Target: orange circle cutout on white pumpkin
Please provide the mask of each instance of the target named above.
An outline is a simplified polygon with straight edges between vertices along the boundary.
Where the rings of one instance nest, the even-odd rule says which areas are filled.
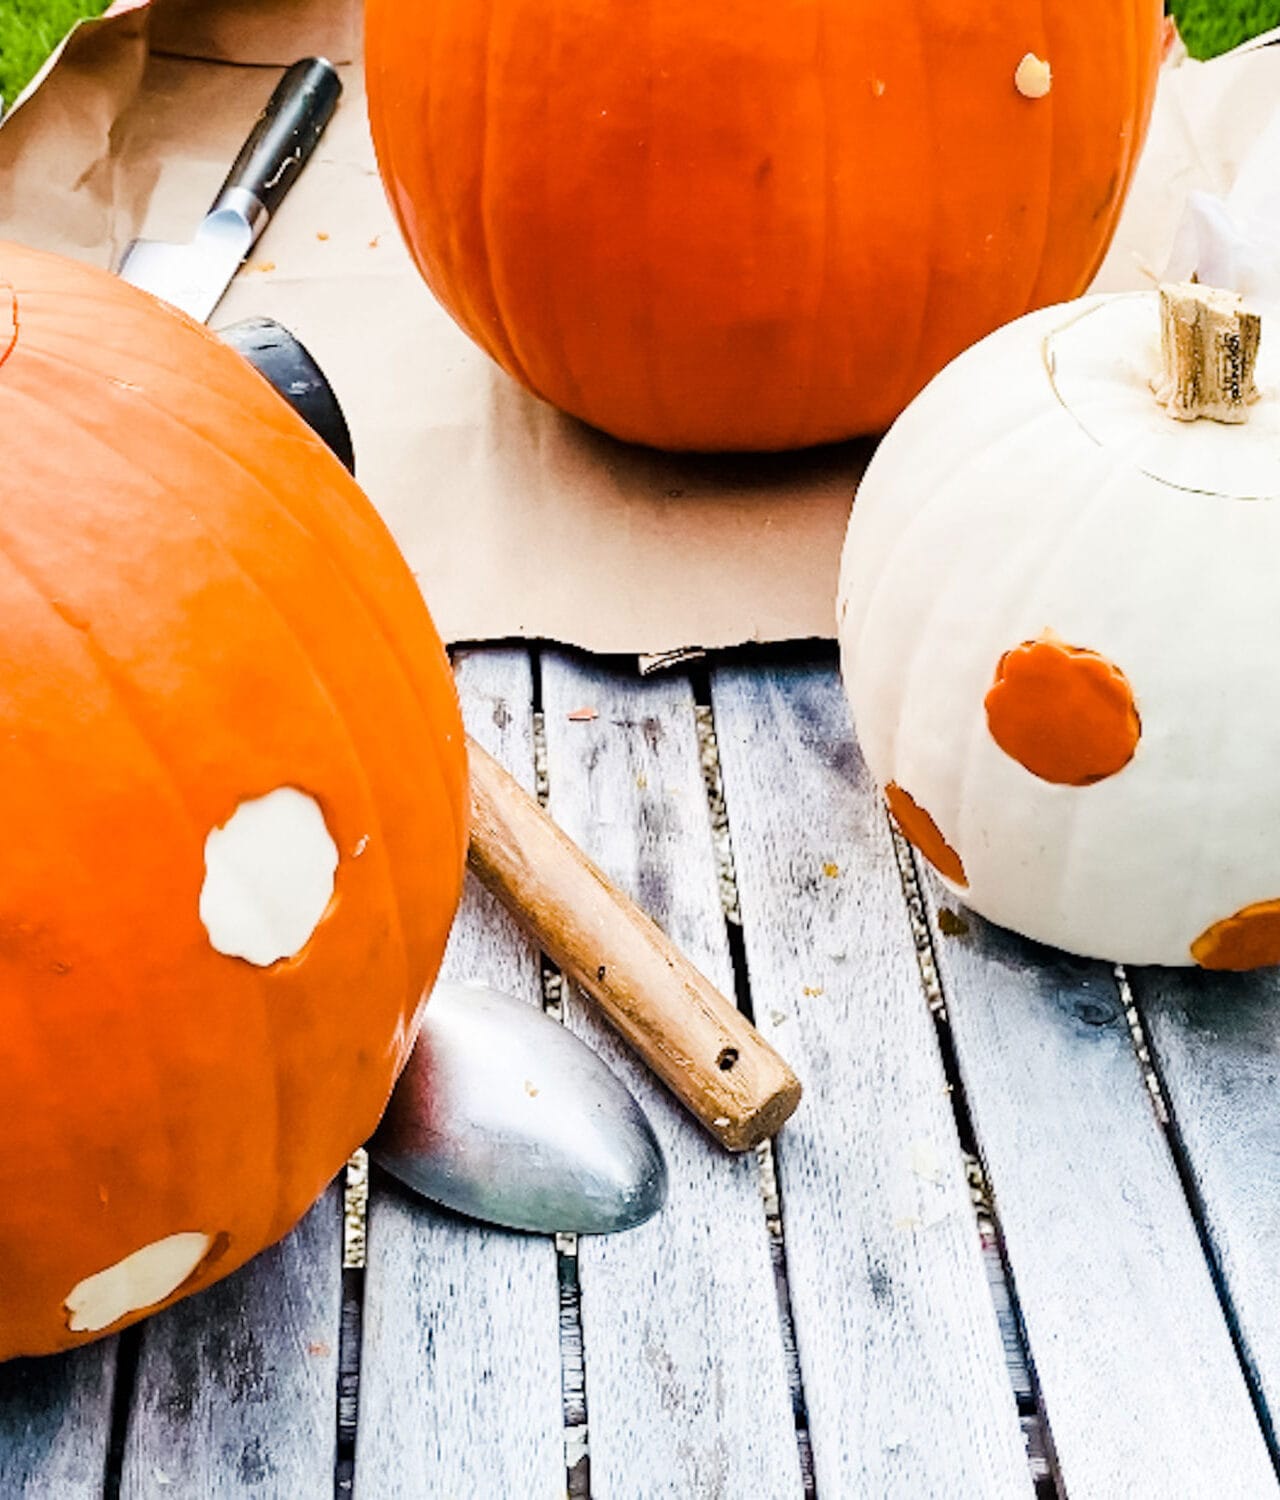
[[[1003,655],[984,702],[990,731],[1000,748],[1041,780],[1072,786],[1087,786],[1117,773],[1132,759],[1141,735],[1141,725],[1130,684],[1123,671],[1098,653],[1048,636],[1021,644]]]
[[[922,807],[899,785],[891,782],[886,786],[885,795],[890,810],[905,838],[945,877],[958,887],[967,887],[968,881],[961,858],[946,840],[931,815]]]
[[[1206,969],[1232,971],[1242,971],[1280,964],[1280,900],[1273,899],[1252,904],[1212,925],[1191,944],[1191,954],[1197,964]]]

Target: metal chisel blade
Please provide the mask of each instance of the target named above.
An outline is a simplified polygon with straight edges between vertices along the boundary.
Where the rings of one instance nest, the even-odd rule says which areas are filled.
[[[120,277],[179,308],[200,323],[208,320],[253,243],[253,231],[244,217],[234,210],[222,209],[205,217],[191,242],[178,243],[137,239],[127,248],[118,270]]]

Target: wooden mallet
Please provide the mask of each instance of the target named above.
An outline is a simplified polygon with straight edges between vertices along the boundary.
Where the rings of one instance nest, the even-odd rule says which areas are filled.
[[[604,1016],[720,1143],[732,1151],[744,1151],[773,1135],[798,1105],[802,1089],[794,1073],[747,1019],[678,950],[652,920],[610,881],[480,745],[468,738],[473,812],[468,864],[477,877],[506,906],[552,960],[597,1004]]]

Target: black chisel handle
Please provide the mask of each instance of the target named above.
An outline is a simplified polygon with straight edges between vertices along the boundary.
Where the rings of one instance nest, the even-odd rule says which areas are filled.
[[[237,208],[255,229],[255,238],[279,205],[311,155],[335,109],[343,87],[334,66],[323,58],[313,57],[297,61],[286,70],[232,166],[211,212],[224,207]],[[244,193],[257,203],[257,211],[243,200]]]

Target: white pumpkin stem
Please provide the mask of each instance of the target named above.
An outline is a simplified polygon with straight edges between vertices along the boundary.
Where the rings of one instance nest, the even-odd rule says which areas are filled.
[[[1171,417],[1186,422],[1202,417],[1226,423],[1242,423],[1247,420],[1249,404],[1259,398],[1253,375],[1262,328],[1259,314],[1246,310],[1239,294],[1194,283],[1179,283],[1160,286],[1162,369],[1160,377],[1152,383],[1157,399]]]

